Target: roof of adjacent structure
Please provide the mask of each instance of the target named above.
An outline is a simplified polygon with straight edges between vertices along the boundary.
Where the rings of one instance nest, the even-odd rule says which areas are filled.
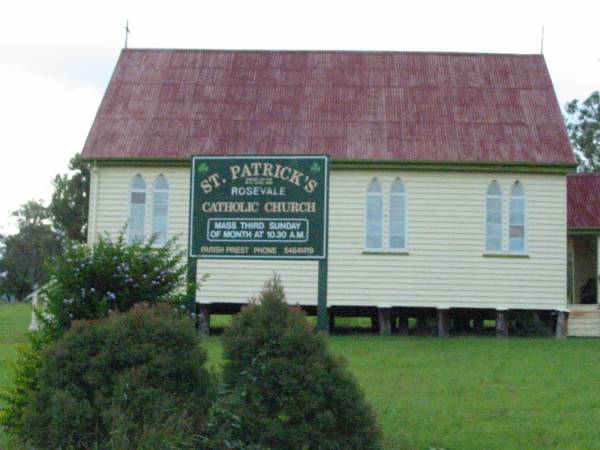
[[[186,159],[195,154],[328,154],[335,160],[380,160],[453,162],[575,164],[556,96],[542,55],[315,51],[126,50],[122,52],[84,147],[83,154],[85,158]]]
[[[567,178],[567,192],[568,228],[600,228],[600,173],[578,173],[576,174],[569,174]]]

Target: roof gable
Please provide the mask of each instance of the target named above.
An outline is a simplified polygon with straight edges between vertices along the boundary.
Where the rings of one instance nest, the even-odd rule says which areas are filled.
[[[572,164],[574,160],[560,111],[543,57],[539,55],[494,55],[433,53],[269,51],[141,50],[123,50],[83,150],[85,158],[153,158],[186,159],[195,154],[300,154],[325,153],[337,160],[384,160],[462,162]]]

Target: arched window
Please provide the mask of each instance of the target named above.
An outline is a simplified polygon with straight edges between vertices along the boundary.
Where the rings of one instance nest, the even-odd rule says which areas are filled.
[[[128,242],[131,244],[135,242],[139,242],[144,240],[145,230],[145,216],[146,194],[146,186],[143,178],[138,173],[132,180],[130,184],[129,203],[128,236]]]
[[[502,229],[503,225],[502,216],[502,192],[499,183],[496,181],[492,181],[487,188],[486,197],[486,251],[502,251]]]
[[[381,184],[377,178],[373,178],[369,183],[367,187],[366,204],[365,212],[366,216],[365,241],[365,248],[370,249],[382,249],[383,231],[383,193]]]
[[[402,182],[399,178],[397,178],[391,185],[389,197],[389,249],[406,249],[406,194],[404,186]]]
[[[510,192],[509,213],[509,251],[520,252],[525,252],[527,247],[527,237],[526,222],[527,210],[526,194],[524,186],[518,181],[513,184]]]
[[[169,185],[165,177],[161,173],[155,180],[153,184],[152,211],[152,233],[156,235],[155,245],[162,246],[167,242],[168,221]]]

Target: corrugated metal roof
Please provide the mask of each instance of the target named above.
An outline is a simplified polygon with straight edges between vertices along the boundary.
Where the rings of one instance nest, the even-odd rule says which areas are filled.
[[[567,192],[568,228],[600,228],[600,173],[579,173],[577,174],[569,174],[567,178]]]
[[[574,159],[543,55],[524,55],[372,52],[156,50],[123,49],[83,151],[86,158],[161,158],[186,159],[195,154],[296,154],[325,153],[339,160],[381,160],[483,162],[515,162],[573,164]]]

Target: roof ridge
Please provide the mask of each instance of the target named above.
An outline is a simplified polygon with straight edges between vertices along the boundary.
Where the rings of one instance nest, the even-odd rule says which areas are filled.
[[[123,48],[121,52],[130,52],[135,51],[146,52],[150,52],[154,51],[159,52],[222,52],[233,53],[237,52],[242,53],[313,53],[317,54],[334,53],[367,54],[397,54],[434,55],[457,56],[479,56],[483,57],[490,56],[525,57],[538,56],[543,58],[544,55],[539,53],[527,53],[487,52],[433,51],[414,51],[392,50],[370,50],[326,49],[227,49],[217,48],[213,49],[203,48],[132,48]]]

